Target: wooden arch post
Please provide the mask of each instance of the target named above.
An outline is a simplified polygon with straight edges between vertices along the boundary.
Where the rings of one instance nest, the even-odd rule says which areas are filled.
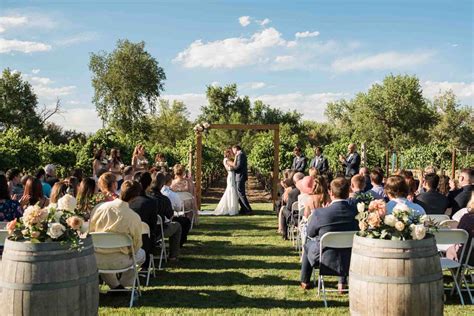
[[[274,152],[274,161],[272,173],[272,198],[274,205],[276,202],[278,193],[277,193],[279,177],[279,156],[280,138],[279,134],[280,130],[279,124],[261,124],[257,125],[239,124],[211,124],[208,130],[212,129],[229,130],[273,130],[274,134],[273,140]],[[197,131],[196,136],[196,172],[195,176],[196,186],[196,198],[198,209],[202,208],[201,207],[202,181],[202,133]]]

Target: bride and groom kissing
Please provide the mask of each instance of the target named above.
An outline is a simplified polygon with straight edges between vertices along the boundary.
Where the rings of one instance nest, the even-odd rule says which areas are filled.
[[[239,214],[244,215],[248,215],[252,214],[252,210],[247,198],[245,186],[248,179],[247,162],[247,157],[245,153],[239,145],[235,145],[225,150],[223,164],[228,173],[227,176],[227,182],[224,194],[214,212],[214,215],[235,215]]]

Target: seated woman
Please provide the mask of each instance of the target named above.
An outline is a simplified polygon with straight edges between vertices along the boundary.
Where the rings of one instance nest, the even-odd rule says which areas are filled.
[[[8,183],[7,179],[4,175],[0,175],[0,222],[5,222],[14,220],[16,218],[20,218],[23,212],[22,208],[18,202],[11,199],[9,192]]]
[[[96,204],[93,197],[98,191],[95,181],[91,178],[85,178],[80,183],[77,195],[77,210],[84,218],[87,222],[89,220],[92,209],[96,206]]]
[[[51,191],[50,201],[50,205],[56,205],[59,199],[65,195],[68,187],[65,181],[59,181],[54,184]]]
[[[188,177],[187,179],[184,166],[180,164],[176,164],[173,169],[174,173],[174,178],[170,186],[171,190],[178,193],[180,197],[184,202],[184,207],[185,211],[192,210],[194,213],[194,221],[196,225],[198,218],[198,210],[195,197],[195,191],[193,182]]]
[[[30,177],[26,182],[23,196],[20,201],[21,205],[25,208],[32,205],[37,205],[42,208],[49,206],[49,199],[43,195],[43,189],[41,181],[37,178]]]

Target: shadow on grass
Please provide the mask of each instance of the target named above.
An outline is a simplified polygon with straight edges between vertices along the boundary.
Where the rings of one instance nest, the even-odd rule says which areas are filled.
[[[217,308],[232,309],[252,308],[265,309],[283,308],[288,309],[302,309],[323,307],[323,302],[320,300],[315,301],[313,295],[311,300],[292,300],[268,298],[260,298],[262,297],[253,298],[241,295],[236,290],[198,290],[176,289],[153,289],[145,292],[139,299],[136,306],[147,307],[172,308],[184,308],[207,309]],[[116,307],[127,306],[127,296],[118,298],[111,298],[103,296],[100,302],[101,306]],[[332,307],[348,307],[348,301],[333,300],[329,299],[327,304]]]
[[[202,258],[187,258],[179,263],[180,268],[186,269],[205,270],[215,270],[238,269],[254,269],[277,270],[290,270],[294,271],[300,269],[300,264],[291,262],[267,262],[259,260],[245,260],[247,259],[239,260],[231,260],[211,258],[212,259]]]
[[[250,246],[233,244],[229,241],[207,241],[191,240],[184,248],[185,254],[194,255],[192,254],[200,255],[224,257],[227,256],[295,256],[295,251],[289,244],[288,247],[279,247],[271,245],[253,244]]]

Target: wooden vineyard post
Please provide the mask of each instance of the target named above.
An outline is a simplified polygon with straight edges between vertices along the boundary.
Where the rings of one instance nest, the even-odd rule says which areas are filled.
[[[386,176],[388,177],[390,175],[389,164],[390,164],[389,157],[389,151],[387,148],[386,153],[386,158],[385,156],[386,164],[385,162],[386,166],[385,166],[386,168]]]
[[[202,179],[202,133],[198,132],[196,135],[196,201],[198,209],[201,209]]]
[[[451,175],[451,179],[453,179],[453,181],[455,177],[456,165],[456,150],[453,146],[452,153],[452,162]]]
[[[272,186],[272,194],[273,206],[275,207],[277,199],[278,190],[279,172],[279,147],[280,143],[279,130],[279,126],[278,124],[274,130],[274,137],[273,141],[274,149],[274,161],[272,179],[273,177]]]

